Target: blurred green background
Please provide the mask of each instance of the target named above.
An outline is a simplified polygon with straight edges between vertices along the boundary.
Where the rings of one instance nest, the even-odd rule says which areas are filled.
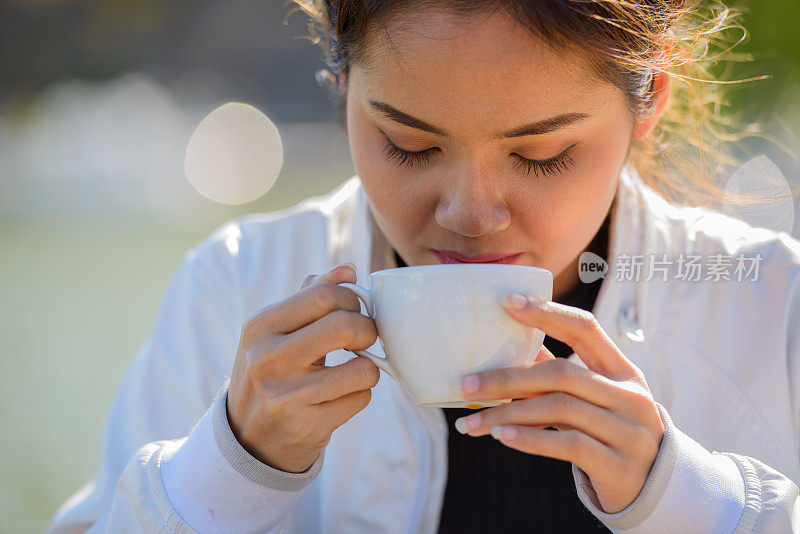
[[[306,40],[306,18],[301,12],[289,16],[289,2],[123,0],[7,0],[0,4],[0,297],[0,424],[0,529],[4,532],[42,532],[60,504],[95,473],[106,414],[123,373],[151,328],[166,285],[185,252],[226,220],[244,213],[276,210],[330,189],[353,174],[347,142],[334,122],[335,115],[312,74],[323,65],[318,48]],[[273,119],[283,135],[285,163],[275,187],[261,199],[237,208],[217,205],[196,193],[182,175],[183,151],[194,127],[210,110],[230,100],[252,103]],[[796,29],[800,8],[798,0],[760,0],[749,5],[745,21],[752,38],[741,50],[755,53],[759,61],[735,64],[734,78],[770,74],[771,80],[740,86],[731,94],[732,104],[789,148],[795,149],[800,123],[800,37]],[[800,166],[793,156],[764,141],[750,140],[748,150],[770,156],[794,187],[800,178]]]

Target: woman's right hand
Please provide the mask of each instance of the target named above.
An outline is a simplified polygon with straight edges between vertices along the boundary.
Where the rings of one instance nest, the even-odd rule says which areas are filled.
[[[227,410],[229,424],[237,440],[249,453],[262,462],[282,471],[297,473],[307,470],[330,440],[332,432],[368,405],[371,398],[371,389],[379,380],[379,369],[367,358],[358,356],[341,365],[325,367],[326,353],[339,349],[364,350],[376,342],[378,332],[372,319],[360,313],[360,304],[354,292],[337,284],[343,282],[356,283],[356,272],[348,266],[339,266],[321,275],[308,275],[299,290],[287,298],[268,306],[249,318],[243,326],[228,389]]]

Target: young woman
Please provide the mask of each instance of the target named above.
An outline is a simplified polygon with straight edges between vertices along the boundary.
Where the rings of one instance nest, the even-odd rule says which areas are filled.
[[[698,156],[680,164],[659,142],[678,124],[688,126],[674,153],[702,147],[703,105],[687,99],[706,85],[690,74],[715,58],[694,53],[727,22],[728,11],[698,23],[698,7],[679,0],[400,1],[331,0],[302,3],[324,45],[357,173],[335,190],[278,212],[242,217],[224,226],[188,254],[170,285],[154,329],[125,378],[110,414],[98,476],[60,508],[50,531],[288,532],[404,532],[611,531],[620,532],[800,532],[800,244],[785,233],[758,228],[706,208],[670,201],[668,191],[716,194]],[[349,353],[375,345],[378,333],[351,290],[340,286],[386,267],[460,262],[499,261],[548,268],[556,281],[551,303],[513,295],[503,305],[513,319],[548,333],[534,366],[483,372],[461,383],[467,399],[513,398],[511,403],[478,411],[415,406],[399,383],[381,374],[369,360]],[[587,250],[609,260],[609,275],[590,284],[579,280],[578,259]]]

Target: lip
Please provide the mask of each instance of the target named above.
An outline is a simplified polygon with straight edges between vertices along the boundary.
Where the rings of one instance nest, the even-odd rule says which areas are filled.
[[[452,250],[446,250],[430,249],[437,257],[442,264],[467,263],[488,263],[513,264],[524,253],[506,254],[482,254],[474,256],[467,256]]]

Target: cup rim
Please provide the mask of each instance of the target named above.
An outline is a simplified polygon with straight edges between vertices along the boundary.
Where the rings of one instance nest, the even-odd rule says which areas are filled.
[[[500,267],[511,270],[530,271],[532,270],[546,273],[552,277],[552,272],[545,268],[525,265],[509,264],[483,263],[461,263],[457,264],[431,264],[399,267],[383,269],[372,272],[370,276],[389,273],[392,274],[408,269],[428,271],[446,271],[456,267],[460,269],[475,270],[485,269],[486,267],[495,268]]]

